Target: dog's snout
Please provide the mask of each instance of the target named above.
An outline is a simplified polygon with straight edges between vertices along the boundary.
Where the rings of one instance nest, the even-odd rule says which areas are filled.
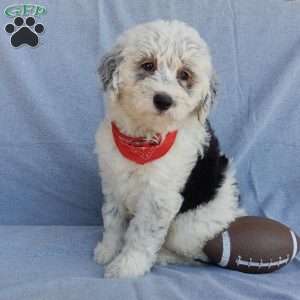
[[[168,94],[162,93],[158,93],[154,95],[153,100],[155,107],[160,111],[164,111],[168,109],[173,104],[173,100]]]

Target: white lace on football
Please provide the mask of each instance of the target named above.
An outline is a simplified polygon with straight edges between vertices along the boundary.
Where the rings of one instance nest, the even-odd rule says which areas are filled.
[[[254,262],[252,258],[249,258],[248,260],[244,260],[243,261],[242,256],[238,256],[235,262],[237,266],[247,266],[248,268],[252,267],[263,268],[280,267],[280,266],[288,263],[290,259],[290,255],[288,254],[287,253],[286,258],[279,257],[278,260],[274,261],[271,258],[269,262],[263,262],[263,260],[261,258],[259,262],[255,261]]]

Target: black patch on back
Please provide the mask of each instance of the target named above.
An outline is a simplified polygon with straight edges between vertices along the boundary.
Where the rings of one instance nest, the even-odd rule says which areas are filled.
[[[196,163],[189,176],[184,188],[181,193],[184,199],[181,207],[178,213],[183,213],[189,210],[194,209],[199,205],[207,203],[211,200],[213,200],[218,188],[222,185],[228,164],[228,160],[225,155],[220,155],[219,143],[209,123],[207,123],[208,130],[211,136],[209,144],[204,150],[204,154],[203,157],[199,155]]]

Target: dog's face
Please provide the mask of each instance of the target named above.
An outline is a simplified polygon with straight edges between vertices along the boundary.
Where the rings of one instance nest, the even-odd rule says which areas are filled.
[[[104,89],[107,91],[111,109],[115,109],[125,114],[139,126],[160,132],[181,122],[193,115],[205,119],[215,95],[215,87],[213,70],[210,55],[206,44],[194,29],[178,21],[158,21],[139,25],[122,35],[113,49],[103,60],[99,70],[102,78]]]

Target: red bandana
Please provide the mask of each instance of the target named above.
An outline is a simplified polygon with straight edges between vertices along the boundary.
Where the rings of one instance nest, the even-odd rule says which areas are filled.
[[[173,131],[168,133],[163,141],[160,134],[156,134],[152,141],[147,140],[143,137],[131,137],[121,133],[119,129],[113,121],[112,123],[112,131],[115,143],[118,149],[123,156],[130,160],[135,162],[139,164],[144,164],[160,158],[167,153],[174,143],[178,131]]]

